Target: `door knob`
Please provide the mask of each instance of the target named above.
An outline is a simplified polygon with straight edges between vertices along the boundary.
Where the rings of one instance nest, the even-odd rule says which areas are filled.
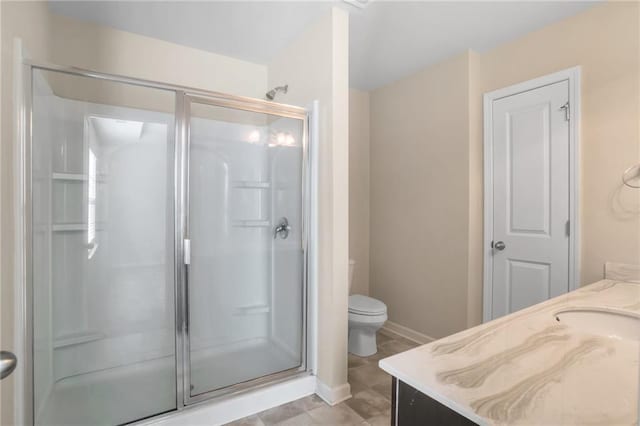
[[[17,364],[17,359],[15,355],[11,352],[7,351],[0,351],[0,380],[1,380],[10,375],[14,370]]]
[[[505,249],[506,247],[505,243],[502,241],[498,241],[492,244],[492,245],[494,249],[501,251]]]

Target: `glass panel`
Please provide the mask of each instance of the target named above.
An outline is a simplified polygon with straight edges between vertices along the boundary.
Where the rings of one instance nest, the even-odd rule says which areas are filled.
[[[93,425],[120,424],[176,409],[176,376],[175,363],[173,175],[174,93],[57,73],[34,70],[33,91],[32,198],[33,236],[34,416],[36,424]]]
[[[303,311],[302,189],[303,120],[286,118],[192,103],[190,123],[189,210],[189,233],[191,240],[191,260],[188,282],[191,396],[302,366]],[[274,236],[274,231],[280,224],[282,230]]]

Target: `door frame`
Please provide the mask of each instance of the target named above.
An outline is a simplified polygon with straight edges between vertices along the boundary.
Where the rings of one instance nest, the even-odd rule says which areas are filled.
[[[493,238],[493,201],[494,197],[493,190],[493,113],[492,106],[494,101],[541,87],[568,80],[569,91],[569,222],[569,292],[579,287],[579,266],[580,261],[579,244],[579,208],[580,158],[579,154],[581,111],[581,66],[576,66],[483,94],[483,151],[484,181],[483,214],[483,322],[491,321],[493,288],[493,282],[492,253],[491,242]]]
[[[176,90],[176,123],[175,166],[176,186],[174,194],[175,237],[176,331],[176,353],[178,380],[178,400],[186,407],[213,400],[219,397],[235,395],[239,393],[308,373],[309,369],[308,356],[308,313],[309,281],[308,270],[309,254],[310,210],[309,186],[310,182],[309,136],[311,111],[302,108],[277,110],[278,103],[258,106],[245,102],[239,102],[232,98],[222,99],[187,90]],[[247,380],[218,389],[208,390],[196,395],[191,395],[191,349],[189,287],[189,270],[190,262],[186,262],[186,253],[185,242],[191,239],[190,214],[190,188],[189,175],[191,160],[191,107],[194,103],[214,107],[219,107],[300,120],[302,124],[302,157],[300,186],[301,190],[301,242],[303,254],[302,295],[302,305],[301,365],[296,367]],[[179,401],[178,409],[182,408]]]

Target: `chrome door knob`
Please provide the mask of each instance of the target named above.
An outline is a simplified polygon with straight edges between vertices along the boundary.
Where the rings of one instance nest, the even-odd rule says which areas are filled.
[[[17,364],[17,359],[15,355],[11,352],[7,351],[0,351],[0,380],[10,375],[14,370]]]
[[[504,250],[506,247],[505,243],[502,241],[498,241],[493,244],[493,248],[500,251]]]

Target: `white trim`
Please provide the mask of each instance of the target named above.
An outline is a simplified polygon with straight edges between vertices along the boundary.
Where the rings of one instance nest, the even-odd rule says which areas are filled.
[[[386,321],[382,329],[388,333],[394,334],[417,343],[422,344],[427,344],[437,339],[432,337],[391,321]]]
[[[180,411],[175,411],[165,416],[157,417],[138,423],[140,425],[160,425],[165,426],[198,425],[219,425],[228,423],[313,394],[316,388],[316,377],[309,375],[299,378],[290,380],[261,388],[231,397],[216,399],[193,406],[187,407]]]
[[[307,257],[308,272],[307,281],[309,296],[307,301],[308,329],[307,341],[308,346],[307,355],[307,369],[317,375],[318,343],[318,254],[318,172],[319,168],[318,164],[320,139],[319,134],[319,101],[314,99],[309,108],[309,150],[308,154],[310,159],[309,199],[309,243]]]
[[[495,100],[566,80],[569,84],[570,119],[569,126],[569,205],[570,232],[569,245],[569,291],[577,289],[580,281],[579,220],[580,151],[581,101],[581,67],[577,66],[490,92],[483,94],[484,126],[484,192],[483,202],[484,206],[483,261],[484,272],[483,277],[483,322],[491,321],[492,303],[492,259],[490,246],[493,234],[493,161],[492,104]]]
[[[332,388],[327,385],[318,378],[317,381],[315,393],[328,404],[332,406],[336,405],[350,398],[351,398],[350,384],[346,383]]]

